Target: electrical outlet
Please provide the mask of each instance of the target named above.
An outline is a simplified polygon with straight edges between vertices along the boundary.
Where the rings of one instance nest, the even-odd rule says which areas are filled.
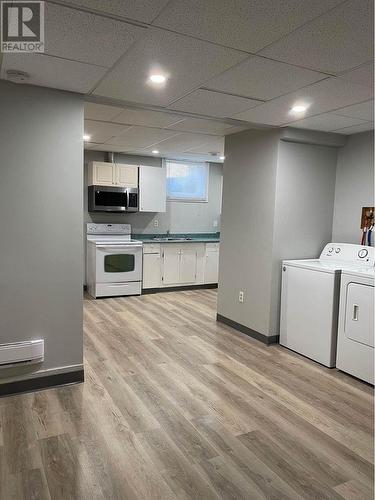
[[[219,221],[215,220],[213,222],[213,227],[218,227],[218,222]]]
[[[238,299],[240,303],[243,303],[244,301],[244,293],[243,291],[239,291],[239,294]]]
[[[155,219],[153,222],[154,227],[158,227],[159,226],[159,222],[158,219]]]

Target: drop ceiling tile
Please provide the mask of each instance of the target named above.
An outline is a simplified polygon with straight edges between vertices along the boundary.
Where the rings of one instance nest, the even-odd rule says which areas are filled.
[[[221,72],[234,65],[246,57],[244,53],[221,47],[205,42],[162,30],[148,29],[146,35],[132,46],[123,59],[108,73],[95,90],[95,94],[139,103],[165,106]],[[161,72],[167,76],[167,81],[163,87],[148,83],[149,74],[154,71]]]
[[[350,0],[303,26],[292,33],[261,51],[260,54],[282,61],[330,73],[339,73],[371,60],[373,56],[373,0]]]
[[[373,99],[359,104],[356,104],[339,109],[335,110],[334,113],[338,115],[341,115],[350,117],[357,118],[368,121],[374,121],[374,103]]]
[[[352,82],[368,86],[374,89],[374,64],[372,61],[348,72],[339,75],[340,77]]]
[[[191,118],[186,118],[168,127],[171,130],[176,130],[181,131],[198,133],[205,134],[220,135],[224,135],[228,129],[232,129],[232,126],[226,123],[212,120],[205,119]]]
[[[61,0],[66,4],[93,10],[104,13],[129,18],[147,23],[151,22],[168,2],[170,0],[65,0],[67,1]]]
[[[268,100],[293,91],[327,77],[324,74],[283,63],[256,56],[251,56],[220,75],[208,81],[204,86],[208,88],[239,95],[250,97],[257,99]]]
[[[151,128],[139,126],[132,126],[121,133],[120,133],[115,137],[113,137],[107,142],[114,145],[122,146],[128,149],[130,148],[134,149],[145,148],[177,134],[177,132],[170,131],[165,129]]]
[[[160,142],[155,145],[155,148],[159,150],[161,154],[166,153],[180,152],[185,151],[190,149],[204,144],[206,140],[207,140],[205,136],[200,134],[181,133]]]
[[[106,144],[96,144],[92,147],[88,149],[95,151],[100,151],[117,153],[121,153],[126,151],[126,148],[120,146],[116,146],[105,143]]]
[[[90,142],[84,142],[84,149],[87,150],[95,150],[96,148],[101,146],[101,144]]]
[[[309,117],[305,119],[294,122],[288,123],[288,127],[300,128],[307,129],[325,131],[329,132],[342,128],[357,125],[363,124],[363,120],[358,119],[349,117],[336,115],[332,113],[325,113],[320,115]]]
[[[277,98],[244,112],[233,116],[234,118],[251,122],[272,125],[282,125],[296,120],[296,116],[290,115],[290,108],[298,103],[311,104],[305,114],[305,118],[309,116],[331,111],[344,106],[356,103],[372,98],[372,91],[370,88],[348,82],[339,78],[332,77],[286,95]]]
[[[372,122],[365,122],[365,123],[358,125],[356,125],[349,127],[341,129],[335,130],[335,133],[339,133],[347,135],[349,135],[361,132],[372,130],[374,129],[374,123]]]
[[[123,109],[113,106],[105,105],[89,102],[85,102],[84,107],[84,113],[85,119],[92,120],[106,121],[110,121],[121,113]]]
[[[103,143],[107,141],[111,138],[119,134],[128,128],[124,125],[112,124],[114,123],[89,120],[85,120],[84,124],[84,128],[85,134],[90,135],[91,142],[98,143]]]
[[[244,124],[243,126],[231,126],[228,128],[224,130],[223,135],[226,136],[243,131],[248,129],[251,128],[250,124],[248,125]]]
[[[116,116],[115,121],[118,123],[127,123],[136,125],[140,125],[152,127],[159,127],[163,128],[168,126],[182,119],[182,117],[176,114],[139,109],[123,109],[120,114]]]
[[[185,152],[193,153],[204,154],[216,153],[223,154],[224,150],[224,137],[213,137],[208,140],[206,140],[201,144],[197,146],[191,148],[187,148]]]
[[[106,72],[105,68],[73,61],[70,61],[41,54],[5,54],[3,60],[0,77],[6,79],[6,71],[9,69],[15,69],[30,73],[30,79],[28,83],[35,85],[48,87],[82,93],[87,93],[98,81]]]
[[[290,32],[299,26],[337,5],[343,0],[285,0],[281,1],[269,0],[236,0],[235,2],[226,0],[173,0],[159,15],[152,24],[216,43],[250,52],[255,52]]]
[[[169,106],[170,109],[211,116],[213,117],[224,118],[232,115],[241,111],[244,111],[261,103],[260,101],[207,90],[199,89],[178,100]]]
[[[107,67],[111,67],[122,54],[145,32],[145,28],[140,27],[112,19],[46,2],[45,7],[45,37],[47,54],[63,58]]]

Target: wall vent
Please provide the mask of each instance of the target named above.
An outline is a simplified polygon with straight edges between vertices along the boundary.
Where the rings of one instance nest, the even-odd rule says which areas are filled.
[[[8,367],[10,365],[21,363],[36,363],[44,361],[44,339],[37,339],[39,340],[34,340],[4,344],[0,344],[0,368]]]

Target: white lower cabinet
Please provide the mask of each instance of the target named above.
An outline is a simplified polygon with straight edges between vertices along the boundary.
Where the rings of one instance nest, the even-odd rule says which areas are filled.
[[[178,285],[180,282],[180,247],[173,244],[162,245],[162,281],[163,285]]]
[[[186,242],[182,243],[172,243],[162,244],[144,243],[143,272],[143,288],[159,288],[188,285],[217,283],[218,267],[218,243],[193,243]]]
[[[197,276],[198,252],[199,248],[189,245],[185,245],[181,247],[180,256],[179,282],[179,284],[193,284],[197,282]]]
[[[143,288],[159,288],[161,285],[161,274],[160,257],[160,253],[158,254],[144,254],[143,259]]]
[[[186,243],[178,244],[170,243],[161,245],[162,257],[162,282],[164,286],[183,285],[187,285],[203,283],[203,271],[202,266],[204,255],[204,244],[200,243]]]
[[[204,279],[204,283],[209,284],[214,283],[218,283],[219,261],[219,243],[207,243],[206,246],[205,264]]]

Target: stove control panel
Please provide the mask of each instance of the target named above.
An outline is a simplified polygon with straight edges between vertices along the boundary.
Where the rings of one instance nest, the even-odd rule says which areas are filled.
[[[107,224],[91,223],[87,223],[87,234],[108,234],[127,235],[131,235],[131,224]]]

